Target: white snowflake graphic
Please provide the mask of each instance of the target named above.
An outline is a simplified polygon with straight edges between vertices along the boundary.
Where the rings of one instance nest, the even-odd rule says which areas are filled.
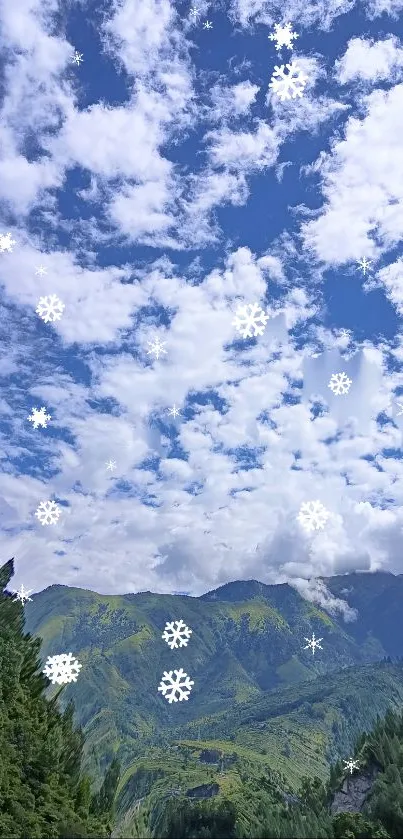
[[[71,652],[67,654],[48,656],[45,666],[42,672],[48,677],[53,684],[67,684],[72,682],[76,682],[82,665],[73,656]]]
[[[314,530],[323,529],[330,515],[330,514],[320,501],[310,501],[301,504],[300,512],[297,519],[308,533]]]
[[[190,10],[190,16],[196,19],[199,16],[200,12],[199,8],[195,6],[192,6]]]
[[[168,410],[168,415],[173,417],[174,418],[181,414],[180,413],[179,409],[176,408],[176,404],[174,403],[171,409]]]
[[[82,54],[75,50],[74,54],[72,58],[72,60],[78,67],[83,61],[83,54]]]
[[[51,524],[56,524],[59,518],[60,514],[60,509],[57,504],[53,501],[45,501],[41,502],[35,513],[36,516],[43,526]]]
[[[105,464],[106,466],[108,471],[114,471],[115,468],[116,470],[116,461],[110,460]]]
[[[312,633],[312,637],[313,638],[309,639],[305,637],[305,640],[308,642],[304,649],[312,649],[312,653],[314,656],[316,647],[319,649],[323,649],[319,642],[323,640],[323,638],[316,639],[315,636],[314,632]]]
[[[39,275],[42,276],[46,274],[47,273],[47,269],[43,266],[41,265],[37,267],[35,271],[35,275]]]
[[[352,774],[354,770],[359,768],[359,764],[358,760],[355,760],[351,758],[347,761],[343,761],[345,765],[343,770],[349,770],[351,775]]]
[[[183,620],[166,622],[164,631],[161,637],[165,640],[169,647],[172,649],[180,647],[187,646],[192,630],[185,624]]]
[[[146,353],[154,355],[156,359],[159,359],[160,355],[167,354],[166,350],[164,348],[166,342],[161,342],[157,336],[153,342],[147,342],[151,349]]]
[[[275,69],[272,75],[269,87],[277,94],[281,101],[283,101],[302,96],[306,85],[307,79],[299,68],[296,62],[292,62],[288,64],[279,66],[275,65]],[[286,74],[286,67],[288,71]]]
[[[0,234],[0,252],[2,253],[6,251],[11,252],[13,247],[16,243],[11,237],[10,233],[5,234]]]
[[[15,601],[20,601],[23,606],[26,601],[31,601],[33,600],[29,596],[32,590],[27,590],[25,589],[23,584],[22,584],[19,590],[13,592],[17,595],[12,599]]]
[[[213,26],[212,22],[207,20],[203,24],[203,29],[210,30],[214,27]]]
[[[263,335],[269,316],[256,302],[252,304],[239,305],[236,311],[236,316],[232,323],[243,338],[250,338]]]
[[[160,684],[158,689],[167,700],[170,703],[185,700],[187,701],[191,690],[195,682],[191,680],[181,667],[179,670],[169,671],[164,671]]]
[[[365,276],[369,268],[369,267],[372,263],[372,261],[368,261],[365,257],[358,261],[358,269],[356,270],[362,270],[362,271],[364,275]]]
[[[299,35],[293,32],[290,22],[283,25],[279,24],[275,24],[275,32],[267,37],[272,41],[276,41],[276,50],[279,51],[281,47],[285,46],[290,49],[293,49],[293,40],[297,39]]]
[[[350,341],[351,339],[351,331],[344,328],[341,328],[339,332],[339,337],[346,338]]]
[[[27,417],[28,421],[32,422],[35,429],[37,429],[39,426],[45,428],[47,427],[47,422],[51,420],[51,416],[46,413],[45,407],[41,407],[40,409],[33,408],[31,415]]]
[[[65,305],[55,294],[48,296],[40,297],[36,312],[45,323],[58,321],[61,318]]]
[[[331,378],[328,384],[328,386],[332,391],[336,395],[344,395],[348,393],[352,384],[352,380],[348,378],[345,372],[332,374]]]

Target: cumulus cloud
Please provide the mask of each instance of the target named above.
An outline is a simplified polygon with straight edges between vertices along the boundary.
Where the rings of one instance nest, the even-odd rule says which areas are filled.
[[[397,84],[388,91],[376,90],[363,98],[364,117],[350,116],[347,121],[343,139],[334,140],[331,152],[320,154],[310,172],[320,174],[325,204],[317,213],[317,217],[302,226],[305,246],[314,252],[320,260],[330,265],[340,265],[366,257],[376,259],[382,252],[400,243],[403,218],[402,189],[403,177],[403,154],[399,138],[403,125],[403,84]]]
[[[232,579],[253,577],[269,583],[289,581],[323,607],[351,617],[348,604],[331,597],[320,578],[352,570],[399,569],[402,520],[401,448],[403,423],[396,408],[401,378],[402,340],[389,332],[374,341],[370,325],[360,321],[362,299],[337,311],[337,289],[324,283],[324,269],[337,269],[366,255],[373,267],[362,296],[376,291],[401,314],[401,155],[402,88],[397,79],[401,47],[392,35],[381,41],[339,37],[335,69],[323,43],[333,23],[354,5],[349,2],[280,4],[261,0],[233,0],[225,22],[241,40],[238,66],[231,66],[232,40],[222,53],[214,46],[222,37],[219,14],[208,32],[168,0],[144,0],[139,11],[128,0],[106,3],[95,41],[82,46],[85,63],[76,69],[71,61],[73,46],[61,29],[58,0],[23,0],[22,5],[2,5],[0,12],[6,59],[1,128],[0,195],[4,226],[17,242],[12,252],[0,253],[1,319],[5,352],[0,360],[3,459],[0,480],[1,543],[3,556],[17,556],[16,583],[36,590],[56,582],[114,592],[143,590],[203,592]],[[267,91],[271,64],[280,61],[264,30],[285,15],[300,29],[297,58],[309,80],[304,98],[283,103]],[[239,306],[255,302],[267,312],[268,324],[257,340],[242,339],[232,323]],[[296,519],[301,503],[319,497],[330,513],[327,529],[307,534]],[[35,312],[39,297],[55,293],[66,305],[61,320],[46,325]],[[34,515],[39,502],[54,499],[62,509],[58,525],[43,527]],[[353,385],[346,397],[334,397],[327,385],[331,374],[344,369]],[[27,418],[32,408],[44,405],[52,418],[47,429],[33,429]],[[303,39],[312,26],[321,31],[314,50]],[[156,359],[149,349],[157,336],[167,352]],[[93,81],[105,77],[103,97]],[[258,41],[257,28],[263,26],[264,51]],[[116,472],[106,470],[108,459],[116,461]],[[372,89],[356,87],[366,78]],[[204,3],[203,14],[216,12]]]
[[[364,82],[372,82],[380,80],[398,81],[402,77],[403,71],[403,48],[396,37],[390,37],[382,41],[366,40],[362,38],[354,38],[349,41],[345,54],[336,62],[335,67],[338,80],[343,85],[355,80],[360,80]]]

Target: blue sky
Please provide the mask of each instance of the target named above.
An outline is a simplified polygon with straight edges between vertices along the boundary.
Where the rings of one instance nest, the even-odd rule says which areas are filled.
[[[199,594],[236,578],[291,583],[320,603],[327,595],[315,578],[354,570],[402,572],[402,475],[403,379],[402,374],[403,234],[403,0],[321,0],[315,3],[266,0],[186,3],[169,0],[107,0],[103,2],[41,0],[1,1],[0,233],[15,243],[0,252],[2,354],[0,358],[2,451],[0,493],[2,557],[16,559],[15,585],[38,591],[55,582],[110,593],[146,590]],[[269,85],[276,66],[291,62],[304,75],[304,95],[283,101]],[[269,316],[263,335],[243,339],[233,322],[239,307],[255,303]],[[324,528],[307,532],[298,517],[302,504],[319,500],[329,514]],[[60,319],[46,323],[37,311],[39,300],[52,294],[65,304]],[[276,25],[289,22],[298,36],[291,50],[268,39]],[[53,500],[60,510],[56,523],[43,526],[36,515],[39,504]],[[334,395],[328,386],[331,376],[343,372],[352,380],[347,394]],[[51,419],[37,429],[27,418],[43,405]],[[166,351],[158,358],[148,351],[157,337]],[[371,264],[365,275],[359,263],[365,257]]]

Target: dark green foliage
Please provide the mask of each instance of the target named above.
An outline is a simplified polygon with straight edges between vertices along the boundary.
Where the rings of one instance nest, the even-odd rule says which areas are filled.
[[[152,807],[149,814],[149,836],[155,839],[187,839],[191,837],[235,837],[239,839],[339,839],[400,839],[403,835],[403,714],[388,712],[384,720],[378,720],[372,732],[359,737],[355,754],[362,771],[377,770],[376,778],[360,812],[340,812],[332,815],[331,806],[335,791],[340,788],[344,775],[339,762],[332,767],[329,780],[325,785],[319,778],[303,778],[297,796],[284,794],[278,786],[280,778],[273,775],[258,775],[252,764],[249,771],[241,774],[242,787],[231,797],[221,796],[210,800],[192,801],[181,798],[164,798]]]
[[[333,818],[333,826],[335,839],[388,839],[389,834],[382,825],[375,826],[373,822],[368,820],[360,813],[341,813]]]
[[[162,827],[164,839],[214,839],[233,839],[236,835],[235,831],[236,811],[233,803],[225,799],[218,801],[204,801],[196,803],[183,799],[170,799],[165,806],[164,823]]]
[[[99,815],[114,815],[114,804],[117,787],[120,775],[120,763],[118,759],[114,758],[107,771],[99,793],[94,798],[92,805],[92,810]]]
[[[40,641],[24,633],[23,607],[5,589],[14,573],[12,559],[0,569],[0,836],[15,839],[30,837],[34,839],[55,839],[59,837],[100,837],[109,835],[108,812],[106,808],[107,794],[102,818],[90,814],[91,795],[89,779],[81,776],[81,762],[83,739],[81,731],[73,729],[73,709],[70,703],[62,714],[57,708],[56,697],[49,701],[44,695],[49,682],[40,671]]]

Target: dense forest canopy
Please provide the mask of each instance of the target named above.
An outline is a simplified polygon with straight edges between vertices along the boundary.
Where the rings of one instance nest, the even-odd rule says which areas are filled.
[[[13,561],[9,560],[0,570],[0,836],[18,839],[22,837],[34,837],[38,839],[54,839],[58,837],[105,837],[109,835],[114,789],[111,780],[116,784],[116,765],[111,767],[98,794],[92,796],[90,780],[81,773],[83,738],[81,731],[73,727],[73,708],[70,703],[62,714],[56,705],[62,686],[50,701],[45,695],[49,680],[42,674],[39,656],[40,641],[24,633],[23,607],[5,590],[13,574]]]

